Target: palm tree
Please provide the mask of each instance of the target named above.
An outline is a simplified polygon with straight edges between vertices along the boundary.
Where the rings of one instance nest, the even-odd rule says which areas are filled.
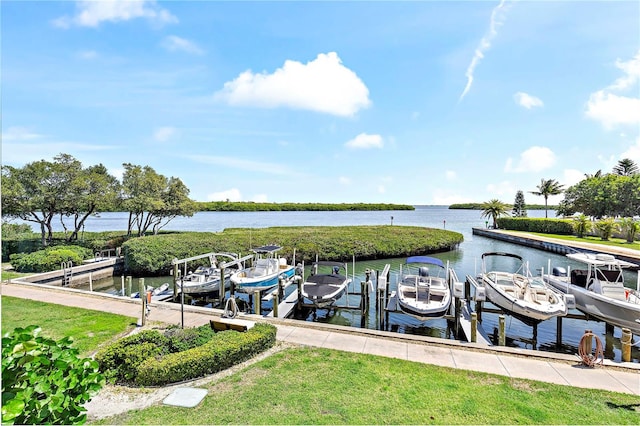
[[[594,224],[595,229],[600,233],[601,240],[606,241],[610,238],[613,232],[617,226],[615,219],[612,217],[607,217],[601,219]]]
[[[598,178],[602,177],[602,170],[598,170],[595,174],[588,174],[586,173],[584,174],[585,178],[589,179],[592,178]]]
[[[491,218],[493,223],[493,229],[497,228],[497,218],[501,216],[508,215],[508,210],[510,206],[504,203],[497,199],[493,199],[488,202],[482,203],[482,212],[481,217]]]
[[[586,233],[590,231],[592,226],[591,222],[587,216],[583,214],[578,215],[580,216],[574,217],[574,221],[573,225],[576,233],[579,238],[583,238]]]
[[[630,217],[625,217],[620,220],[618,225],[621,232],[625,235],[627,243],[634,243],[636,235],[640,232],[640,222],[635,220]]]
[[[543,196],[545,201],[545,218],[548,218],[548,212],[547,214],[548,206],[548,197],[552,195],[558,195],[564,191],[563,186],[553,179],[546,180],[541,178],[541,184],[537,186],[538,191],[529,191],[532,195]]]
[[[613,169],[613,173],[618,175],[625,176],[631,176],[639,173],[640,170],[634,161],[628,158],[624,158],[626,159],[619,160],[617,165]]]

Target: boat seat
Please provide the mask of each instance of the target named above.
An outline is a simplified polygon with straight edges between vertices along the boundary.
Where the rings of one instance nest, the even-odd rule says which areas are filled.
[[[626,301],[626,297],[624,287],[620,286],[602,285],[602,294],[613,299],[619,300]],[[614,270],[610,272],[615,272]]]

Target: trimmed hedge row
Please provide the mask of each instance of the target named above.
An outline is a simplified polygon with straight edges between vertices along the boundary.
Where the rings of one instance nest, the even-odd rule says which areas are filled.
[[[82,261],[93,256],[91,250],[78,246],[56,246],[29,253],[21,253],[11,254],[9,258],[12,265],[18,272],[32,272],[37,273],[60,269],[62,262],[67,262],[71,261],[75,265],[82,264]]]
[[[192,379],[215,373],[247,360],[273,346],[276,339],[276,326],[260,322],[246,332],[240,332],[229,330],[220,332],[209,342],[201,346],[182,352],[170,354],[163,357],[149,357],[138,368],[138,373],[134,383],[141,386],[158,386]]]
[[[252,229],[244,228],[231,228],[219,233],[201,232],[186,232],[143,237],[131,239],[122,245],[125,258],[125,268],[129,274],[137,276],[168,275],[171,270],[171,262],[174,258],[181,259],[209,252],[230,252],[249,254],[251,248],[267,244],[277,244],[284,247],[280,254],[291,260],[295,251],[295,262],[312,262],[318,255],[322,260],[350,261],[354,254],[358,260],[364,260],[425,254],[453,250],[464,240],[462,234],[452,231],[423,227],[378,225],[380,226],[296,227],[279,227]]]
[[[497,224],[500,229],[554,234],[563,235],[574,235],[574,230],[572,221],[568,219],[525,218],[501,217],[497,219]]]

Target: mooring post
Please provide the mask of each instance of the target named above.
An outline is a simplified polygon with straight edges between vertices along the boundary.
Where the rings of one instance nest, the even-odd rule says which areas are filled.
[[[126,281],[127,279],[127,293],[126,295],[130,297],[132,293],[132,276],[127,276]]]
[[[475,306],[475,311],[477,314],[477,320],[480,322],[482,322],[482,302],[480,301],[476,301]]]
[[[142,304],[140,305],[142,306],[141,325],[144,326],[146,322],[146,299],[147,301],[146,294],[146,290],[144,282],[144,278],[140,278],[139,281],[139,296],[141,300]]]
[[[297,280],[297,309],[300,310],[302,306],[303,297],[302,294],[302,286],[303,278],[300,276]]]
[[[121,296],[125,296],[125,286],[124,275],[122,275],[121,278]]]
[[[592,353],[592,346],[593,338],[591,337],[585,341],[585,353],[590,354]],[[591,334],[592,332],[592,330],[588,329],[585,330],[585,335],[587,334]]]
[[[608,323],[605,323],[605,334],[608,334],[613,335],[614,333],[614,326]]]
[[[454,322],[455,320],[454,330],[456,338],[458,337],[459,333],[460,318],[461,312],[461,303],[460,298],[455,298],[455,312],[454,314],[455,318]]]
[[[536,350],[537,348],[537,342],[538,326],[539,325],[535,324],[533,326],[533,337],[532,341],[533,349]]]
[[[622,362],[631,362],[631,346],[632,334],[630,329],[626,328],[622,328],[622,335],[621,339],[622,349]]]
[[[361,284],[361,312],[363,317],[366,314],[367,310],[366,285],[367,286],[366,282],[362,281],[361,280],[360,286]]]
[[[505,324],[505,316],[500,314],[499,319],[499,341],[498,345],[500,346],[504,346],[506,345]]]
[[[469,281],[470,280],[465,280],[465,291],[464,298],[469,301],[471,300],[471,285]]]
[[[90,272],[89,275],[89,284],[90,292],[93,292],[93,287],[92,276],[92,272]]]
[[[226,291],[224,275],[225,269],[226,268],[222,267],[220,269],[220,276],[219,293],[220,305],[224,310],[225,302],[225,295]]]
[[[477,340],[477,314],[478,313],[475,312],[471,313],[471,342],[476,344]]]
[[[556,322],[557,320],[556,327],[556,348],[560,348],[562,344],[562,317],[558,316]]]
[[[253,297],[255,303],[254,304],[254,313],[257,315],[261,315],[261,304],[260,291],[256,290]]]
[[[278,318],[278,312],[279,300],[279,296],[278,291],[274,291],[273,294],[273,316],[274,318]]]
[[[176,262],[173,266],[173,274],[172,272],[174,282],[173,289],[173,301],[176,301],[177,297],[177,287],[178,280],[179,268],[177,263]]]

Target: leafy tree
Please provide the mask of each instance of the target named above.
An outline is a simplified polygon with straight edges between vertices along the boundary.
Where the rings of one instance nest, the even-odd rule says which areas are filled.
[[[585,178],[601,177],[602,175],[602,170],[598,170],[595,174],[586,174],[585,172]]]
[[[559,203],[558,214],[569,216],[578,212],[597,218],[608,216],[627,216],[631,217],[640,214],[640,174],[629,176],[624,176],[613,174],[606,174],[599,177],[588,178],[569,188],[564,193],[564,200]]]
[[[591,222],[587,216],[583,214],[581,214],[574,218],[573,226],[576,233],[579,238],[583,238],[586,233],[590,231],[592,226]]]
[[[481,217],[491,218],[493,224],[493,228],[497,228],[497,217],[508,215],[508,211],[509,205],[506,204],[497,199],[493,199],[488,202],[483,203]]]
[[[177,216],[192,216],[196,209],[196,203],[188,198],[189,190],[180,179],[174,177],[168,178],[155,172],[153,168],[147,166],[143,167],[127,163],[123,164],[125,169],[123,177],[123,206],[129,213],[127,234],[131,235],[135,228],[138,237],[150,231],[156,234],[164,226]]]
[[[512,212],[512,217],[527,217],[527,213],[526,208],[524,196],[522,191],[518,189],[515,199]]]
[[[640,221],[635,220],[630,217],[624,217],[618,223],[620,231],[624,234],[627,242],[632,244],[635,240],[636,235],[640,232]]]
[[[2,337],[2,422],[20,424],[83,424],[86,420],[86,410],[83,406],[98,391],[104,386],[105,379],[98,369],[98,363],[88,358],[78,357],[79,351],[71,346],[72,341],[69,336],[57,341],[39,336],[40,328],[33,325],[24,329],[18,328]]]
[[[598,232],[600,236],[603,241],[607,241],[611,236],[617,225],[615,219],[611,217],[607,217],[599,220],[593,225]]]
[[[618,161],[617,165],[613,169],[613,173],[622,176],[631,176],[639,173],[640,171],[638,167],[634,161],[628,158],[626,158]]]
[[[557,195],[563,192],[563,185],[559,184],[556,180],[552,179],[546,180],[541,178],[541,183],[537,187],[538,191],[530,191],[530,193],[539,196],[543,196],[545,201],[545,218],[548,218],[548,197],[553,195]]]

